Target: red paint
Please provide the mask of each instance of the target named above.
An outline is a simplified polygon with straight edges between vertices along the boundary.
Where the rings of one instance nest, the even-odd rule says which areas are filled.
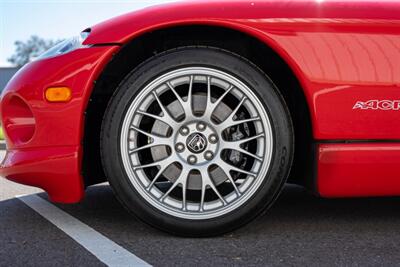
[[[277,52],[294,72],[304,91],[312,117],[313,137],[318,140],[400,140],[399,109],[352,109],[358,101],[383,100],[396,101],[400,99],[400,67],[400,1],[349,1],[341,0],[320,2],[308,1],[211,1],[183,2],[159,6],[127,14],[92,27],[92,31],[85,44],[127,43],[140,35],[153,30],[186,25],[208,25],[228,28],[243,32],[260,40]],[[7,141],[9,152],[0,174],[17,181],[45,188],[54,200],[65,202],[79,201],[83,194],[82,178],[80,174],[81,142],[83,135],[83,114],[91,94],[94,80],[98,77],[119,46],[105,46],[79,49],[71,53],[31,63],[19,72],[8,85],[2,96],[2,120],[8,132]],[[329,196],[329,186],[338,187],[339,181],[347,184],[343,196],[375,194],[372,190],[378,180],[371,177],[363,180],[366,184],[359,186],[363,168],[374,170],[380,166],[386,166],[387,184],[376,188],[378,195],[392,194],[398,184],[395,178],[396,169],[377,160],[374,154],[354,149],[354,166],[341,156],[349,153],[331,151],[323,145],[320,150],[320,159],[318,172],[320,189]],[[72,100],[67,103],[49,103],[44,100],[44,89],[54,86],[65,86],[72,89]],[[70,167],[66,175],[53,176],[55,170],[49,170],[49,166],[55,166],[61,162]],[[384,158],[395,152],[384,149],[379,145],[365,144]],[[346,169],[354,171],[345,181],[338,175]],[[357,159],[372,163],[362,165]],[[382,187],[388,187],[386,194]],[[324,160],[327,156],[331,157],[328,161]]]
[[[1,175],[12,181],[41,188],[47,192],[51,200],[56,202],[73,203],[80,201],[83,197],[84,193],[82,179],[79,174],[80,172],[80,156],[81,152],[78,146],[60,146],[58,147],[40,147],[27,150],[9,150],[2,164]]]
[[[30,63],[18,72],[8,84],[2,95],[1,109],[1,116],[6,135],[8,152],[0,170],[0,175],[14,181],[42,188],[48,192],[51,199],[55,201],[73,203],[81,200],[84,191],[80,168],[82,155],[81,144],[83,134],[84,114],[87,102],[85,92],[92,91],[93,83],[118,47],[93,47],[91,48],[79,49],[69,54]],[[67,103],[50,103],[44,100],[44,91],[50,86],[65,86],[72,89],[72,99]],[[21,107],[25,105],[29,107],[31,115]],[[15,104],[21,102],[26,104]]]
[[[323,144],[319,145],[318,169],[318,191],[322,197],[354,197],[377,196],[396,196],[400,195],[400,174],[398,170],[400,159],[400,143],[382,143],[380,144]]]
[[[4,131],[7,135],[10,141],[17,144],[21,144],[29,142],[32,138],[34,134],[36,126],[36,121],[29,106],[22,98],[17,95],[9,95],[4,99],[3,110],[3,127]]]
[[[110,42],[125,43],[144,33],[158,29],[186,25],[211,25],[230,28],[246,33],[259,39],[272,48],[284,59],[294,72],[302,85],[309,105],[313,123],[313,131],[315,139],[400,139],[400,124],[392,125],[392,121],[400,119],[400,113],[392,111],[378,112],[351,110],[356,102],[372,99],[399,99],[400,81],[400,69],[397,64],[400,60],[400,1],[357,1],[339,0],[322,2],[312,1],[231,1],[183,2],[158,6],[127,14],[92,27],[92,32],[86,43],[105,43]]]

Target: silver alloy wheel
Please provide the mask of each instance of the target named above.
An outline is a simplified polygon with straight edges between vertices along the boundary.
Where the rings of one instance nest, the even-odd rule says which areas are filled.
[[[120,136],[120,149],[124,167],[132,185],[146,201],[159,210],[175,217],[194,220],[214,218],[228,213],[236,209],[253,196],[267,175],[271,160],[273,148],[273,136],[268,115],[264,107],[256,95],[242,82],[228,73],[216,69],[201,67],[188,67],[172,71],[154,79],[135,97],[125,115]]]

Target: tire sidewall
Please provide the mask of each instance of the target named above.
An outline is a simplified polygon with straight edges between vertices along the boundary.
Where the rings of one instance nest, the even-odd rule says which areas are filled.
[[[185,47],[164,52],[151,58],[132,71],[120,84],[112,98],[107,109],[103,120],[101,136],[101,152],[104,171],[117,197],[125,207],[142,220],[158,228],[176,234],[190,236],[206,236],[219,234],[230,231],[250,221],[270,206],[277,197],[288,175],[292,161],[294,149],[292,124],[288,110],[282,97],[270,79],[257,67],[245,59],[226,51],[214,48],[196,47]],[[190,220],[175,217],[162,212],[145,200],[131,183],[123,165],[120,147],[120,135],[124,118],[132,102],[140,91],[149,83],[158,77],[173,70],[194,66],[214,68],[225,72],[237,78],[248,86],[260,100],[268,114],[273,134],[273,148],[271,160],[266,177],[257,190],[248,200],[236,209],[224,215],[215,218],[202,220]]]

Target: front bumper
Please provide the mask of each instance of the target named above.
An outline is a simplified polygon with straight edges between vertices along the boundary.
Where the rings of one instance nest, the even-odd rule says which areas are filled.
[[[95,81],[118,48],[118,46],[102,46],[80,49],[67,54],[30,63],[20,70],[8,84],[2,94],[1,107],[1,117],[6,139],[7,147],[6,156],[0,167],[0,175],[12,181],[42,188],[49,194],[50,199],[57,202],[72,203],[80,201],[85,193],[81,171],[82,150],[81,145],[83,137],[84,113]],[[50,103],[45,100],[44,93],[47,88],[59,86],[68,87],[72,90],[72,99],[66,103]]]
[[[67,147],[55,147],[39,148],[28,150],[10,150],[6,152],[6,157],[1,166],[0,171],[1,175],[12,181],[41,188],[48,193],[52,201],[66,203],[73,203],[79,201],[83,196],[83,187],[82,180],[79,174],[79,147],[69,146]]]

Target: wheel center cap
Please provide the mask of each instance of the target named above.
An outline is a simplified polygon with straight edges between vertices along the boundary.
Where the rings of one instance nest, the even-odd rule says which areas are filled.
[[[204,151],[206,149],[207,145],[207,141],[206,137],[202,134],[197,132],[198,133],[193,133],[187,138],[186,143],[187,148],[193,153],[200,153]]]

